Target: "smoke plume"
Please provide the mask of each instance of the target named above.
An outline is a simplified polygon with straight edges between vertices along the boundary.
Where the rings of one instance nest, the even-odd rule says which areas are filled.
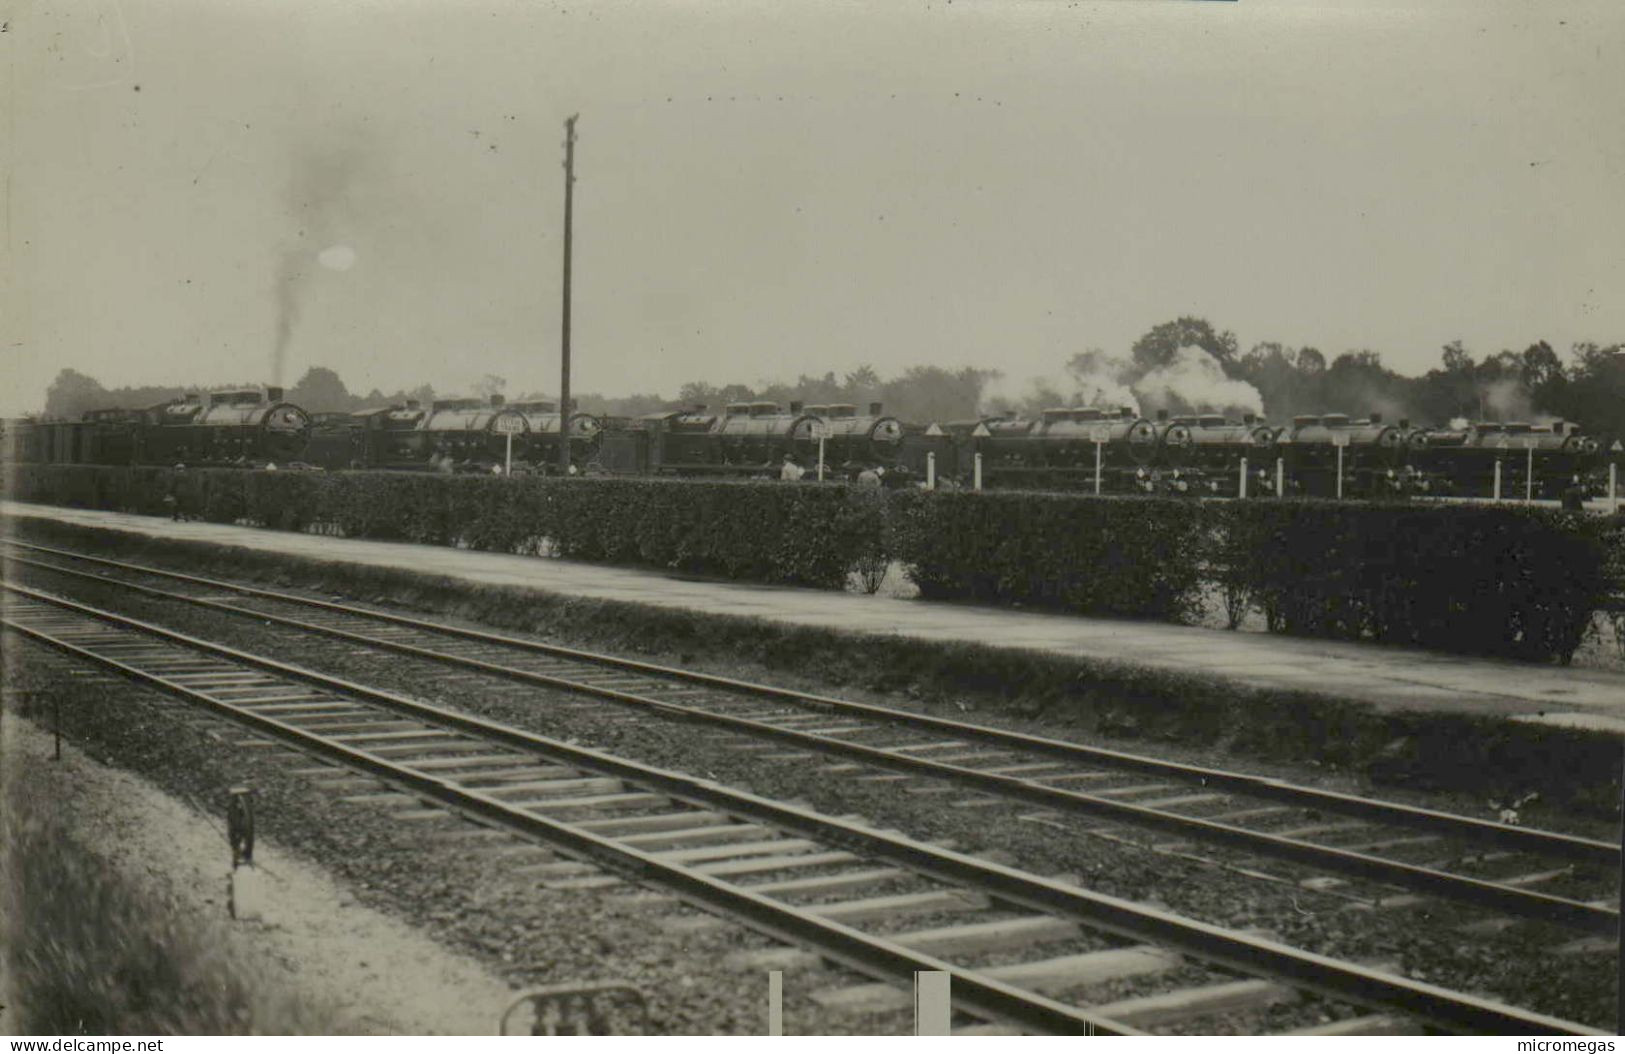
[[[272,384],[284,385],[287,354],[297,328],[313,271],[320,265],[334,271],[346,271],[354,260],[354,250],[333,243],[348,221],[347,194],[359,166],[359,149],[353,143],[309,148],[295,157],[288,187],[287,203],[293,231],[279,252],[273,280],[276,312],[271,370]]]
[[[1216,412],[1234,416],[1246,413],[1263,414],[1263,402],[1260,392],[1248,383],[1227,377],[1217,359],[1198,347],[1186,346],[1180,348],[1167,365],[1143,375],[1132,383],[1132,388],[1148,412],[1164,409],[1177,413]]]

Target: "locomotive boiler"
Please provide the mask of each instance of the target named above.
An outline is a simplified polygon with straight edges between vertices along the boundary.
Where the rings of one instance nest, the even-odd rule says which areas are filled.
[[[488,401],[475,398],[453,398],[434,401],[428,413],[411,432],[417,459],[443,470],[486,471],[503,463],[506,455],[507,435],[514,434],[516,448],[530,428],[526,415],[504,405],[503,396],[493,394]]]
[[[1241,462],[1246,460],[1249,479],[1248,494],[1255,495],[1273,493],[1275,486],[1275,463],[1278,447],[1277,430],[1248,413],[1238,423],[1216,414],[1174,417],[1174,423],[1184,425],[1190,438],[1182,457],[1192,476],[1192,484],[1209,495],[1235,496],[1240,493]]]
[[[803,465],[815,465],[819,457],[819,440],[822,435],[824,463],[828,466],[851,466],[895,468],[902,463],[901,451],[904,435],[904,424],[894,417],[884,415],[882,402],[869,403],[867,414],[859,414],[856,404],[822,404],[805,406],[804,417],[793,426],[792,437],[796,455]],[[798,409],[797,404],[792,403],[792,413]]]
[[[1352,420],[1345,414],[1301,415],[1292,418],[1292,425],[1277,437],[1290,479],[1302,493],[1328,497],[1339,493],[1338,472],[1341,463],[1343,495],[1373,497],[1393,492],[1406,462],[1408,422],[1402,427],[1385,424],[1380,413],[1372,413],[1367,420]]]
[[[546,470],[558,463],[561,426],[567,431],[572,465],[585,467],[596,460],[600,432],[604,426],[601,419],[591,414],[574,411],[573,403],[567,422],[554,401],[531,400],[509,404],[509,408],[525,417],[528,429],[514,440],[514,458],[531,466]]]

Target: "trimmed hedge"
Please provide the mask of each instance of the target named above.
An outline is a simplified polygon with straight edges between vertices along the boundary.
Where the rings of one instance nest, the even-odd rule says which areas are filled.
[[[1047,493],[899,492],[892,499],[892,549],[924,596],[1051,607],[1087,613],[1186,621],[1200,612],[1203,583],[1201,553],[1210,507],[1191,501],[1156,498],[1087,498]]]
[[[1540,660],[1569,660],[1615,587],[1606,565],[1621,539],[1606,519],[1550,509],[1487,505],[1418,505],[1289,501],[1227,504],[1213,509],[1218,523],[1211,558],[1215,576],[1227,589],[1227,603],[1236,603],[1236,592],[1264,615],[1272,632],[1410,644],[1448,651]]]
[[[17,465],[12,485],[19,500],[168,516],[167,496],[174,495],[183,513],[206,521],[525,554],[551,553],[565,558],[646,566],[762,582],[844,588],[850,572],[881,555],[883,502],[873,492],[841,485],[803,486],[739,482],[463,476],[375,472],[336,473]]]
[[[1232,628],[1256,610],[1274,633],[1412,644],[1454,652],[1567,662],[1612,594],[1625,593],[1625,528],[1601,517],[1504,505],[1420,505],[1303,500],[1226,502],[1008,492],[888,492],[836,484],[457,476],[372,472],[327,473],[17,465],[9,486],[21,500],[164,515],[171,493],[186,513],[211,521],[652,567],[769,583],[844,588],[855,571],[872,583],[889,560],[900,560],[924,596],[1183,622],[1220,597]]]

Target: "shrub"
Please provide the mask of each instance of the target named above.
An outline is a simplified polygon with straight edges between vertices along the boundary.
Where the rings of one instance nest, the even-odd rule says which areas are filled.
[[[1082,612],[1185,621],[1199,612],[1204,505],[1175,499],[1087,497],[1041,493],[907,492],[892,496],[895,553],[925,596],[1052,607]]]
[[[1441,650],[1568,662],[1612,588],[1606,563],[1619,547],[1619,535],[1602,519],[1548,509],[1485,505],[1422,505],[1283,501],[1226,504],[1214,512],[1220,522],[1209,555],[1215,578],[1227,591],[1241,592],[1262,611],[1272,632],[1420,645]]]

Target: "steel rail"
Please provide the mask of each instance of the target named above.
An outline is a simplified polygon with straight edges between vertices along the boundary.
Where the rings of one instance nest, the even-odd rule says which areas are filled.
[[[759,820],[898,864],[939,881],[980,889],[1007,903],[1063,917],[1131,939],[1159,944],[1222,966],[1281,979],[1330,998],[1395,1012],[1461,1031],[1495,1034],[1609,1034],[1591,1027],[1302,950],[1027,873],[988,861],[696,778],[556,740],[184,634],[47,593],[0,580],[0,590],[331,691],[353,696],[443,727],[632,782],[681,801]],[[419,776],[436,793],[464,793],[437,780]],[[957,978],[967,971],[947,965]],[[24,628],[5,617],[0,624]],[[157,678],[138,672],[137,679]]]
[[[1178,779],[1302,807],[1319,809],[1437,834],[1445,827],[1452,835],[1508,849],[1618,868],[1622,861],[1620,845],[1609,841],[1490,822],[1472,817],[1287,783],[1281,780],[1192,765],[864,703],[593,652],[481,630],[476,630],[120,561],[8,539],[7,544],[62,557],[281,602],[370,619],[412,629],[677,680],[733,692],[871,717],[911,728],[1028,750],[1083,764],[1122,769]],[[40,565],[69,574],[71,569]]]
[[[588,831],[526,811],[474,789],[458,786],[351,748],[330,739],[209,696],[178,683],[0,616],[0,625],[56,649],[107,668],[131,680],[179,696],[259,732],[447,807],[456,813],[525,838],[554,845],[642,881],[658,882],[695,905],[728,914],[779,941],[818,948],[819,953],[881,981],[908,984],[917,970],[950,972],[954,1005],[982,1017],[1010,1022],[1025,1029],[1056,1034],[1145,1035],[1130,1026],[1081,1010],[779,902]]]
[[[953,781],[1016,800],[1170,833],[1500,911],[1610,937],[1619,933],[1619,911],[1598,905],[1421,866],[1166,811],[925,758],[916,757],[744,718],[683,706],[631,692],[396,641],[375,638],[342,629],[127,582],[116,582],[85,572],[17,558],[16,563],[240,616],[524,683],[579,692],[758,737],[771,737],[806,748],[837,754],[880,767]]]

